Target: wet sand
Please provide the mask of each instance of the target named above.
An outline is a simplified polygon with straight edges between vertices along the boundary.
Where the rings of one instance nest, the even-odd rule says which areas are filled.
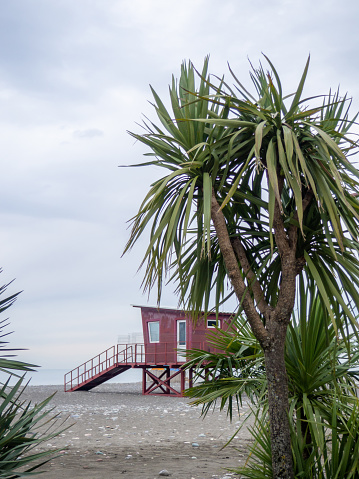
[[[231,423],[225,412],[217,408],[202,419],[201,408],[192,406],[189,399],[184,398],[153,396],[142,396],[140,383],[118,384],[113,383],[99,386],[88,392],[64,393],[61,386],[28,386],[22,397],[36,404],[56,391],[50,405],[62,420],[68,417],[66,424],[73,424],[59,436],[38,449],[61,449],[61,455],[51,461],[42,468],[45,472],[39,476],[46,479],[79,478],[94,479],[135,478],[152,479],[164,477],[167,471],[171,479],[204,479],[237,477],[225,470],[243,465],[246,459],[250,437],[245,427],[236,435],[237,430],[249,408],[247,404],[243,404],[240,417],[236,416]],[[234,434],[236,436],[228,447],[221,449]]]

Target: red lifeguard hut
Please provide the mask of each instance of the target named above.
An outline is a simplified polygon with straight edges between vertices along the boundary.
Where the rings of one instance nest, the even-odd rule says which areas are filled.
[[[206,333],[216,327],[227,330],[231,323],[231,315],[227,313],[220,313],[217,320],[215,314],[210,314],[194,323],[191,316],[180,310],[142,306],[135,306],[141,309],[144,343],[128,344],[117,344],[74,369],[65,375],[65,391],[89,390],[106,381],[132,368],[139,368],[143,370],[142,391],[144,395],[155,394],[178,396],[182,396],[185,388],[186,373],[182,366],[186,362],[185,349],[196,349],[211,350],[206,337]],[[189,370],[189,386],[192,382],[192,371]]]

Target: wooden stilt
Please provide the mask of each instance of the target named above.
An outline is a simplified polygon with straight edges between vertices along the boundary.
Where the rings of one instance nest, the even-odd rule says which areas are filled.
[[[168,367],[166,367],[166,383],[169,384],[170,372],[170,368]],[[170,394],[170,388],[167,386],[166,390],[166,394]]]
[[[142,368],[142,394],[144,395],[146,391],[146,375],[145,368]]]
[[[192,388],[193,386],[193,368],[190,368],[189,371],[189,388]]]
[[[185,388],[186,371],[184,369],[180,369],[181,373],[181,395],[183,395]]]

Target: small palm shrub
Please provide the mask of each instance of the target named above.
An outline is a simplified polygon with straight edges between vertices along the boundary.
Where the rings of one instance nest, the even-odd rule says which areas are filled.
[[[0,478],[7,478],[11,479],[36,474],[38,468],[53,458],[59,451],[49,450],[38,452],[36,449],[45,442],[53,438],[62,432],[57,423],[57,416],[52,414],[52,410],[47,408],[52,396],[36,405],[22,399],[23,392],[26,387],[25,376],[20,376],[19,372],[32,371],[36,366],[11,359],[15,350],[8,347],[8,342],[3,339],[9,334],[4,331],[8,325],[7,319],[0,322],[0,370],[7,379],[0,384]],[[5,295],[0,301],[0,314],[8,309],[15,301],[19,293],[7,297],[5,292],[9,284],[0,287],[0,296]],[[12,378],[16,378],[16,384],[10,385]]]
[[[289,386],[289,411],[295,478],[311,479],[359,479],[359,401],[357,396],[359,348],[355,336],[350,334],[345,341],[340,338],[340,330],[345,321],[339,307],[335,324],[312,287],[302,291],[300,304],[294,314],[286,339],[286,364]],[[242,403],[244,395],[250,400],[255,418],[254,425],[249,429],[254,441],[245,467],[235,470],[242,478],[255,479],[272,478],[271,449],[266,394],[263,354],[243,317],[238,317],[230,331],[224,332],[219,330],[209,335],[210,344],[224,353],[211,353],[199,350],[189,351],[187,367],[194,367],[198,379],[204,377],[204,371],[211,371],[214,380],[201,382],[186,393],[197,404],[202,404],[205,415],[219,399],[221,409],[226,409],[231,418],[237,405]]]

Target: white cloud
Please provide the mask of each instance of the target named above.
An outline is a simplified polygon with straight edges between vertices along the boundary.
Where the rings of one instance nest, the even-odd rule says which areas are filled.
[[[89,129],[81,130],[77,130],[73,132],[73,136],[76,138],[90,138],[101,137],[105,134],[104,133],[102,130],[94,128],[87,128]]]

